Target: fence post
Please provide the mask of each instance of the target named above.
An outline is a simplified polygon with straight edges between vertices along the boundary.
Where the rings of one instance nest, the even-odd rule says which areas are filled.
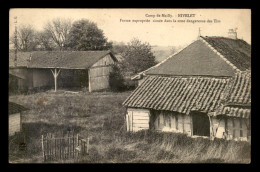
[[[76,138],[77,142],[77,149],[79,146],[79,137],[78,133]],[[79,151],[77,151],[77,159],[79,155]]]
[[[53,148],[52,139],[52,134],[50,132],[50,159],[53,160],[53,151],[52,146]]]
[[[45,153],[44,150],[45,152],[44,147],[44,138],[42,134],[42,146],[43,158],[45,162]]]
[[[62,158],[61,147],[61,138],[59,138],[59,154],[60,160]],[[61,136],[60,135],[60,137],[61,137]]]
[[[43,134],[41,139],[42,145],[42,154],[44,161],[53,160],[72,158],[78,158],[78,156],[82,153],[88,153],[88,151],[89,139],[85,140],[80,138],[79,134],[75,135],[76,134],[70,132],[67,134],[62,133],[62,136],[57,138],[56,136],[50,133],[47,133],[45,138]],[[87,145],[87,151],[86,148],[86,143]]]
[[[85,155],[85,146],[86,142],[84,140],[83,145],[83,149],[82,154]],[[81,142],[82,142],[82,141],[81,140]]]
[[[87,139],[87,151],[86,152],[88,156],[89,143],[89,136]]]
[[[69,158],[69,131],[67,134],[67,142],[68,146],[67,151],[67,158]]]
[[[56,160],[56,138],[54,138],[54,143],[55,141],[54,146],[54,156]]]

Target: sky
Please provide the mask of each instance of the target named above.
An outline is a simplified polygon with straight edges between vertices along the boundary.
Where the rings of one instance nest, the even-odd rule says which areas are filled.
[[[15,28],[14,21],[14,17],[17,17],[17,27],[29,24],[33,26],[36,30],[41,31],[46,23],[56,18],[70,19],[74,21],[81,19],[87,19],[96,23],[99,28],[103,30],[105,36],[110,41],[124,42],[126,43],[134,38],[138,38],[143,42],[147,42],[152,45],[165,46],[185,46],[197,39],[199,32],[199,27],[201,36],[222,36],[227,37],[228,29],[236,29],[238,38],[242,39],[251,44],[251,9],[43,9],[45,8],[29,9],[24,8],[22,9],[11,9],[9,12],[9,37],[14,32]],[[186,22],[188,20],[192,21],[197,20],[205,20],[206,22]],[[186,21],[181,23],[179,20]],[[207,22],[209,19],[213,22]],[[189,14],[185,16],[181,14]],[[164,22],[166,18],[168,22]]]

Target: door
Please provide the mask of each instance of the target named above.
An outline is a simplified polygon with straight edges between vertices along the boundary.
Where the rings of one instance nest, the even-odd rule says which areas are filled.
[[[191,112],[192,117],[193,129],[193,135],[204,136],[210,136],[210,124],[209,119],[206,113],[198,112]]]

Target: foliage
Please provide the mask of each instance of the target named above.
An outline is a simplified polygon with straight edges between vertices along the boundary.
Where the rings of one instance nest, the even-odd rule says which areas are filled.
[[[107,41],[107,38],[105,38],[103,31],[97,27],[97,24],[88,20],[84,19],[82,19],[74,22],[71,29],[69,33],[69,38],[68,42],[67,47],[71,49],[80,51],[97,50],[106,50],[112,48],[112,43]]]
[[[122,63],[122,68],[124,68],[125,75],[132,75],[145,70],[155,65],[156,64],[155,60],[155,56],[153,54],[151,50],[151,47],[149,43],[143,43],[139,40],[135,38],[129,42],[126,49],[122,55],[124,59]]]
[[[125,52],[127,48],[127,44],[126,46],[123,42],[119,42],[119,43],[115,41],[114,43],[113,41],[113,47],[111,51],[115,54],[121,54]]]
[[[34,28],[30,25],[22,25],[21,27],[17,29],[17,33],[16,34],[14,33],[10,40],[12,41],[10,42],[14,44],[14,48],[20,51],[31,51],[35,50],[37,46],[37,42],[35,38],[35,32],[36,32]]]
[[[44,32],[47,34],[60,50],[63,50],[68,40],[69,30],[70,32],[71,26],[71,21],[70,19],[66,19],[56,18],[46,24],[44,28]]]
[[[50,32],[44,31],[40,32],[37,32],[36,35],[36,39],[37,43],[39,46],[38,50],[39,48],[39,50],[50,51],[56,49],[57,47],[51,36]]]
[[[112,67],[112,71],[109,74],[109,83],[111,90],[116,91],[123,91],[125,87],[124,83],[124,79],[122,74],[118,66],[117,65],[113,65]]]

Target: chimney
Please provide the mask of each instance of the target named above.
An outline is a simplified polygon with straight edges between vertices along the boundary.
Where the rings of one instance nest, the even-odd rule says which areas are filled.
[[[229,29],[228,36],[229,38],[233,39],[237,39],[237,32],[233,29]]]

